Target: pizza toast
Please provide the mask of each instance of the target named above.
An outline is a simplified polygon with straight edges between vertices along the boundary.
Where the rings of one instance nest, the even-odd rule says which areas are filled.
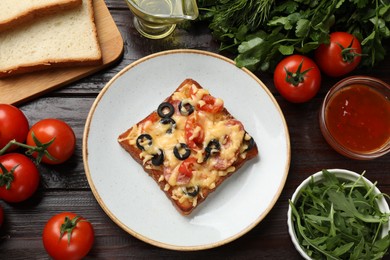
[[[185,79],[182,84],[151,113],[138,123],[119,135],[118,142],[131,156],[156,182],[165,193],[179,212],[183,215],[188,215],[229,177],[248,161],[258,155],[258,149],[254,140],[246,131],[242,123],[233,117],[225,107],[222,99],[213,97],[207,90],[203,88],[194,79]]]

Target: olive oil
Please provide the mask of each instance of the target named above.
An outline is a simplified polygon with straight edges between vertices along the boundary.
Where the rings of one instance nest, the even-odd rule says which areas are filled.
[[[134,26],[141,34],[149,38],[156,39],[165,37],[171,33],[174,29],[176,24],[185,20],[195,20],[198,16],[198,10],[196,0],[125,0],[130,9],[134,15]]]
[[[176,5],[175,2],[180,2],[182,1],[178,1],[172,0],[174,1],[166,0],[134,0],[134,1],[138,7],[146,13],[148,13],[152,15],[156,15],[167,16],[172,15],[173,9],[173,5]]]

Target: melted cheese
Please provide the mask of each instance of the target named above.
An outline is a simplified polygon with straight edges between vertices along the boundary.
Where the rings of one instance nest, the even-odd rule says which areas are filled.
[[[218,177],[219,177],[217,171],[213,170],[209,168],[205,168],[207,169],[202,169],[198,171],[193,171],[193,176],[190,182],[190,186],[193,186],[206,187],[211,189],[213,185],[213,183],[215,183]]]
[[[199,164],[202,163],[199,169],[193,169],[191,178],[186,186],[189,187],[199,187],[200,191],[198,195],[202,196],[202,188],[214,189],[219,178],[235,171],[235,167],[230,166],[243,152],[248,146],[244,144],[243,140],[248,138],[241,124],[237,124],[231,123],[232,119],[226,117],[221,113],[214,114],[205,112],[200,110],[196,110],[197,116],[197,121],[203,126],[194,128],[192,136],[188,139],[192,140],[199,136],[200,132],[204,129],[204,141],[202,145],[203,149],[191,151],[191,156],[195,158]],[[164,171],[164,168],[169,170],[168,174],[161,175],[158,181],[166,181],[164,190],[172,189],[172,197],[180,202],[186,200],[190,200],[195,206],[197,202],[197,196],[192,197],[183,192],[177,185],[179,173],[178,169],[182,161],[176,158],[173,151],[176,144],[185,143],[185,125],[187,118],[176,111],[171,118],[176,121],[176,126],[171,133],[166,133],[170,126],[170,124],[164,125],[160,121],[154,122],[147,120],[139,125],[135,125],[127,136],[122,140],[128,140],[129,144],[136,147],[136,140],[138,136],[144,133],[148,133],[152,138],[152,146],[139,154],[144,165]],[[199,89],[194,85],[185,85],[172,95],[172,100],[177,101],[184,100],[196,108],[204,105],[202,98],[204,94],[209,94],[208,90]],[[204,164],[204,149],[212,139],[218,140],[221,145],[221,149],[217,156],[211,156]],[[150,161],[153,157],[153,154],[159,149],[164,150],[164,162],[162,166],[153,166]],[[220,99],[216,99],[215,103],[222,105],[223,101]],[[189,97],[189,93],[194,93],[190,96]]]

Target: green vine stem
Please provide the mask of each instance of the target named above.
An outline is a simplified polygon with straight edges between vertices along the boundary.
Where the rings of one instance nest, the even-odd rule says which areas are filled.
[[[44,156],[53,161],[58,160],[52,156],[47,150],[50,145],[54,142],[55,138],[51,139],[49,142],[45,143],[40,142],[36,137],[34,133],[32,133],[32,137],[36,145],[37,146],[32,146],[19,142],[14,139],[8,142],[0,151],[0,156],[7,152],[7,151],[11,146],[16,145],[23,148],[27,149],[26,154],[30,156],[35,153],[37,153],[37,155],[35,159],[35,164],[39,164]]]

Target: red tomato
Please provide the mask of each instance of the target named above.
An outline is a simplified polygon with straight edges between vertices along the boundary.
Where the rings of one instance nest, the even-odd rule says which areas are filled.
[[[93,246],[94,238],[94,231],[91,223],[82,217],[70,212],[62,212],[49,219],[44,228],[42,237],[44,248],[51,257],[57,260],[65,259],[68,260],[75,260],[81,259],[86,256]]]
[[[190,178],[192,177],[192,173],[194,165],[197,163],[196,159],[192,157],[190,157],[183,161],[179,167],[178,171],[186,176]]]
[[[224,103],[223,102],[221,99],[218,99],[210,95],[205,95],[202,97],[202,101],[205,103],[201,105],[198,104],[200,110],[202,110],[211,113],[217,113],[221,111],[222,111]]]
[[[205,135],[204,134],[204,130],[201,123],[199,122],[198,115],[195,111],[194,113],[189,116],[186,121],[185,126],[185,139],[188,146],[193,149],[197,149],[203,143]]]
[[[200,97],[201,101],[197,105],[197,109],[211,113],[217,113],[223,110],[224,106],[223,100],[214,97],[209,94],[204,94]],[[197,88],[190,88],[188,94],[187,92],[188,97],[196,96],[200,95],[198,93],[199,89]]]
[[[32,146],[38,146],[34,140],[32,133],[33,133],[41,144],[47,143],[54,139],[53,143],[48,146],[47,150],[54,159],[52,160],[45,155],[42,159],[42,162],[49,164],[60,164],[64,162],[70,158],[74,152],[76,143],[76,138],[74,133],[72,129],[68,124],[63,121],[56,119],[44,119],[40,121],[33,125],[28,133],[26,144]],[[39,153],[35,152],[31,155],[37,159],[38,154]]]
[[[11,140],[15,139],[17,142],[24,143],[26,139],[29,128],[29,124],[27,118],[21,110],[14,106],[6,104],[0,104],[0,149],[7,145]],[[11,151],[16,149],[18,146],[14,145],[7,149],[7,151]]]
[[[330,44],[321,44],[315,51],[315,56],[316,62],[321,70],[327,75],[333,77],[338,77],[346,74],[354,70],[359,64],[361,60],[361,45],[357,38],[351,34],[344,32],[335,32],[330,34]]]
[[[274,73],[274,85],[281,95],[287,100],[294,103],[302,103],[307,101],[314,97],[320,89],[321,81],[321,74],[317,65],[310,58],[300,55],[292,55],[283,59],[276,67]]]
[[[37,167],[35,165],[29,158],[22,154],[14,153],[11,153],[0,156],[0,163],[3,167],[0,168],[0,198],[8,202],[20,202],[25,200],[32,196],[38,188],[40,177]]]

